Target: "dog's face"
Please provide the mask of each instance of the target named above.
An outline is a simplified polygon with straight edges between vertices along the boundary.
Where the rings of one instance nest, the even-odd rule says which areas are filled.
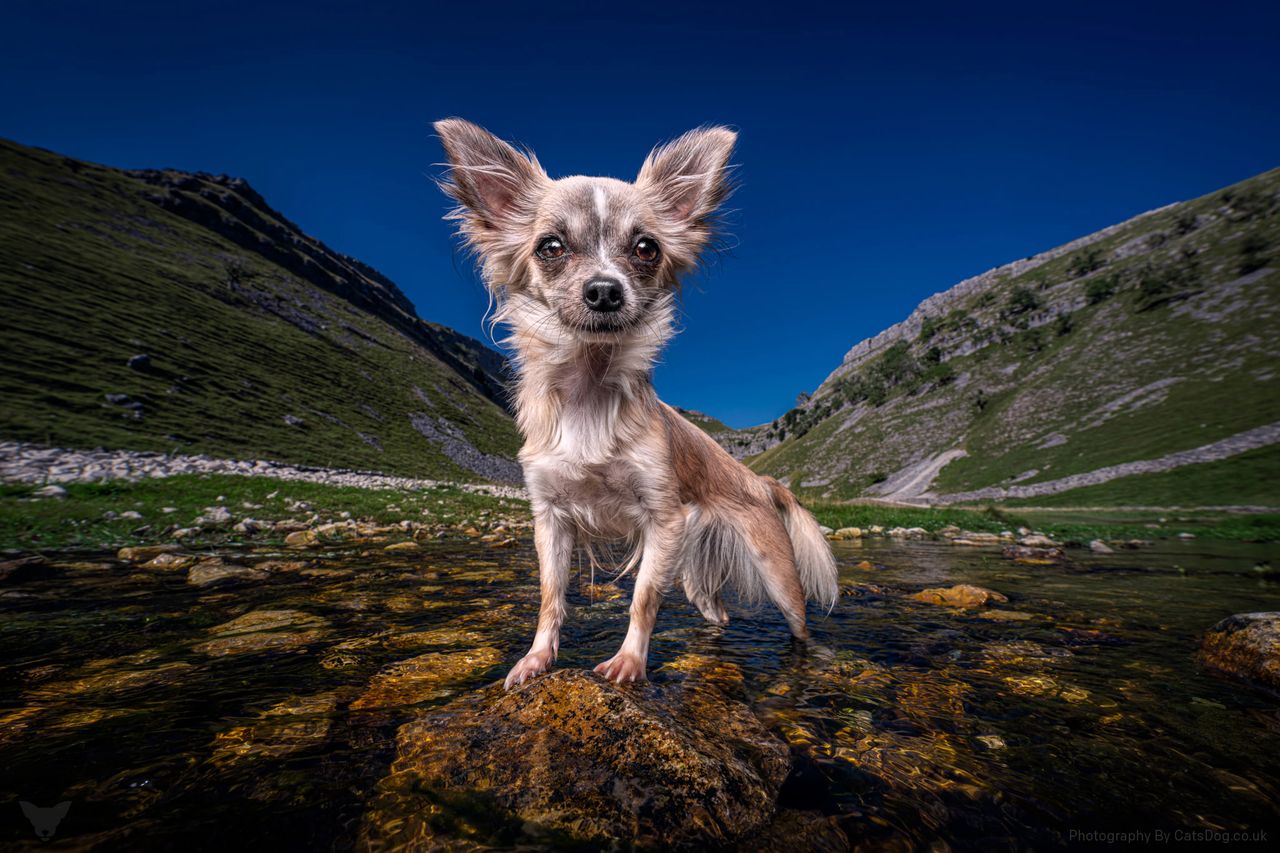
[[[480,128],[457,118],[436,123],[452,168],[443,188],[461,204],[453,215],[462,234],[481,257],[486,282],[502,299],[519,294],[530,300],[545,317],[573,336],[588,340],[615,337],[644,326],[659,306],[667,306],[681,274],[693,266],[711,238],[714,212],[730,191],[725,170],[737,135],[723,127],[695,130],[652,152],[634,182],[577,176],[552,181],[531,155],[524,154]]]

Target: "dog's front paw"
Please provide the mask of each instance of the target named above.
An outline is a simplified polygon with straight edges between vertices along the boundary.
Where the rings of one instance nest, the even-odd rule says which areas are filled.
[[[618,683],[641,681],[646,680],[645,661],[634,655],[624,652],[620,652],[612,658],[596,666],[594,671],[611,681]]]
[[[546,671],[554,657],[553,653],[549,651],[532,651],[519,661],[510,671],[505,679],[504,688],[509,690],[514,686],[521,685],[527,680]]]

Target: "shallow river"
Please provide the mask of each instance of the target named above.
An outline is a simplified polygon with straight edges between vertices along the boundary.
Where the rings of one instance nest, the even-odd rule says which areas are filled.
[[[1099,831],[1259,830],[1280,827],[1280,700],[1200,669],[1194,657],[1201,632],[1227,614],[1280,608],[1274,547],[1201,542],[1171,543],[1101,557],[1077,552],[1062,565],[1018,565],[993,549],[879,540],[837,545],[845,593],[830,616],[811,612],[817,649],[793,649],[776,611],[736,612],[726,630],[707,626],[677,592],[662,611],[652,649],[651,670],[691,652],[740,665],[756,716],[791,745],[796,765],[781,794],[781,806],[833,814],[850,842],[867,848],[1014,849],[1105,842]],[[42,846],[16,800],[46,808],[67,801],[52,846],[343,849],[360,845],[367,804],[395,756],[395,730],[418,713],[499,678],[528,645],[537,608],[536,575],[530,551],[440,546],[407,555],[359,550],[222,552],[222,557],[264,570],[229,585],[194,586],[183,571],[144,570],[104,556],[68,556],[36,578],[0,587],[0,801],[0,845]],[[562,645],[560,667],[589,667],[611,655],[626,629],[626,600],[606,587],[588,588],[585,568],[572,594],[573,610]],[[1010,602],[963,611],[913,601],[910,592],[967,582],[1000,591]],[[396,662],[434,653],[444,669],[424,680],[397,676]]]

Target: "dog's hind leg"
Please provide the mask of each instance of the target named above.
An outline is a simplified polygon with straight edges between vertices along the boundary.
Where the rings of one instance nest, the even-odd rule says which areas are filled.
[[[688,599],[700,612],[708,622],[718,626],[724,626],[728,624],[729,618],[719,594],[709,594],[697,591],[696,584],[686,582],[684,586]]]
[[[575,539],[574,532],[560,515],[548,508],[534,512],[535,530],[535,546],[538,558],[541,593],[541,603],[536,634],[530,650],[511,670],[505,680],[505,688],[509,689],[546,670],[558,655],[559,634],[566,610],[565,596],[570,561]]]
[[[770,507],[747,513],[740,532],[746,539],[767,597],[778,607],[786,621],[793,636],[801,640],[807,640],[809,635],[806,623],[806,598],[796,565],[790,540],[785,527],[775,511]]]

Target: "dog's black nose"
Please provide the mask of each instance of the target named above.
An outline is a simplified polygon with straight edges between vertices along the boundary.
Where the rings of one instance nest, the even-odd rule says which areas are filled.
[[[622,308],[624,300],[622,285],[615,280],[606,278],[598,278],[590,281],[584,286],[583,295],[584,301],[591,310],[599,312],[616,312]]]

